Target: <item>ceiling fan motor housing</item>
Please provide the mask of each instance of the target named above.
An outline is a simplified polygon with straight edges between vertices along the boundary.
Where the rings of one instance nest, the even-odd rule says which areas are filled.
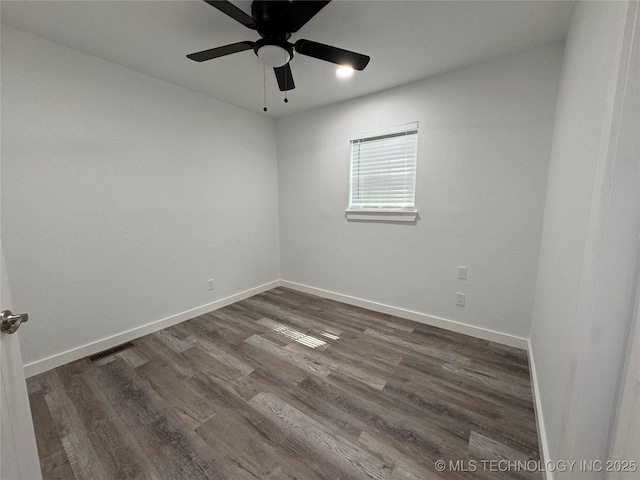
[[[284,22],[282,14],[290,4],[290,0],[253,0],[251,7],[252,16],[256,23],[258,33],[265,39],[273,39],[288,40],[291,35]]]

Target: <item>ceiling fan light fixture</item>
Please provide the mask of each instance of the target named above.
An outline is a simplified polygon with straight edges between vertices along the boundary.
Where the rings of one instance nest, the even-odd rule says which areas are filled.
[[[341,65],[343,66],[339,66],[336,70],[336,74],[338,78],[345,79],[349,78],[353,76],[354,71],[353,67],[352,67],[348,65]]]
[[[267,65],[276,68],[286,65],[291,59],[291,55],[285,48],[275,45],[268,44],[260,47],[255,54]]]

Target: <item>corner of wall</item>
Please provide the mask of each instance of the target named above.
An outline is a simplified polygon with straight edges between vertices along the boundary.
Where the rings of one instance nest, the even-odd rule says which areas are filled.
[[[527,341],[527,348],[530,372],[530,378],[533,397],[535,414],[538,437],[538,441],[541,452],[541,461],[543,465],[552,460],[549,448],[542,407],[537,373],[531,339],[530,337]],[[545,470],[543,473],[546,480],[554,480],[553,472]]]

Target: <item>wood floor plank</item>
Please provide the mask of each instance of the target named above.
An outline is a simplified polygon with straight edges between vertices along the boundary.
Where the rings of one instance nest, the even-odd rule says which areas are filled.
[[[83,381],[95,400],[94,409],[99,410],[108,416],[110,432],[103,432],[104,427],[97,429],[98,436],[93,442],[106,443],[114,452],[110,455],[117,457],[121,455],[121,449],[127,449],[124,457],[127,461],[123,472],[119,474],[120,478],[128,478],[141,480],[146,479],[152,480],[160,477],[157,469],[148,459],[132,432],[128,423],[120,416],[112,414],[111,405],[98,382],[94,373],[89,369],[82,374]],[[116,463],[123,463],[119,458]]]
[[[300,384],[300,387],[336,406],[362,422],[364,430],[375,431],[384,438],[386,443],[410,457],[419,458],[419,463],[432,468],[435,461],[439,459],[456,459],[461,451],[467,450],[468,437],[462,438],[451,435],[449,431],[436,425],[429,418],[411,414],[399,408],[381,393],[368,389],[362,389],[354,392],[355,388],[349,388],[349,379],[335,380],[330,376],[326,381],[316,378],[308,378]]]
[[[28,388],[44,480],[118,479],[339,480],[383,479],[388,480],[541,480],[540,472],[436,471],[435,460],[450,462],[489,459],[538,460],[540,456],[526,351],[280,287],[135,340],[133,347],[93,362],[85,358],[29,379]]]
[[[396,329],[408,332],[410,333],[414,331],[414,327],[412,326],[403,325],[398,323],[388,321],[384,323],[387,326]]]
[[[309,370],[299,367],[294,363],[272,353],[267,351],[259,346],[248,343],[243,341],[236,351],[244,357],[241,358],[251,358],[253,361],[252,365],[256,368],[263,366],[279,377],[284,379],[291,383],[296,384],[304,379],[308,374]]]
[[[412,337],[417,341],[429,343],[435,346],[455,351],[463,352],[474,361],[482,364],[498,366],[501,371],[508,371],[512,370],[520,374],[529,375],[527,351],[485,340],[431,326],[419,324],[414,330]]]
[[[329,356],[317,351],[305,350],[299,345],[290,344],[285,347],[284,350],[300,354],[305,354],[326,366],[328,370],[327,374],[331,371],[338,371],[354,379],[379,390],[383,389],[386,383],[385,379],[367,372],[362,369],[346,363],[339,362],[332,360]]]
[[[391,465],[393,471],[392,476],[392,480],[400,479],[415,480],[442,480],[442,477],[421,466],[406,455],[390,446],[388,443],[367,431],[363,431],[358,440],[360,445],[367,450],[383,459],[387,465]]]
[[[283,348],[264,338],[258,335],[254,335],[245,340],[246,343],[261,349],[279,358],[292,364],[305,369],[315,374],[325,376],[329,374],[331,370],[328,366],[311,358],[298,350]]]
[[[167,330],[161,330],[152,334],[153,336],[175,352],[177,353],[181,353],[193,346],[190,342],[184,340],[179,336]]]
[[[188,437],[150,398],[138,384],[134,375],[123,362],[118,361],[102,366],[99,370],[98,378],[110,401],[114,411],[133,426],[133,431],[148,457],[157,469],[162,478],[171,479],[179,478],[210,479],[222,480],[223,476],[216,471],[215,466],[210,465],[193,446]]]
[[[327,332],[319,332],[322,334],[316,336],[308,334],[311,333],[313,334],[318,331],[312,329],[307,333],[301,331],[284,324],[275,321],[265,317],[261,317],[256,323],[263,326],[276,333],[288,339],[303,345],[322,350],[326,349],[329,345],[327,338],[332,338],[336,336],[333,334],[329,334],[329,337],[319,338],[327,334]]]
[[[441,349],[433,346],[404,339],[398,334],[387,334],[371,328],[366,328],[365,334],[403,348],[413,352],[432,357],[444,361],[461,365],[468,365],[472,362],[468,357]]]
[[[60,479],[76,479],[75,475],[64,450],[58,429],[54,421],[46,404],[44,393],[40,390],[31,392],[30,398],[30,402],[41,467],[42,473],[44,478]]]
[[[384,463],[364,450],[337,436],[333,435],[319,423],[284,402],[274,395],[267,393],[260,393],[250,401],[251,405],[273,421],[278,422],[294,436],[306,443],[312,448],[317,449],[321,455],[328,457],[342,466],[350,474],[357,478],[384,480],[390,479],[391,470]]]
[[[282,471],[276,452],[276,448],[270,443],[264,442],[261,436],[236,419],[222,415],[213,418],[198,427],[196,431],[210,447],[248,473],[251,477],[261,479]],[[282,474],[282,479],[292,479],[296,477]]]
[[[527,455],[512,448],[504,444],[479,433],[475,431],[471,431],[469,441],[469,446],[470,450],[483,455],[486,459],[509,460],[515,460],[525,462],[529,459]]]
[[[151,387],[166,403],[170,408],[182,416],[187,423],[195,427],[213,416],[216,412],[215,405],[184,387],[184,379],[177,376],[169,368],[163,368],[152,371],[148,369],[143,370],[144,366],[136,369],[136,373],[142,378],[145,378]]]
[[[138,463],[131,454],[131,449],[126,447],[121,440],[123,432],[115,424],[110,412],[105,409],[93,391],[87,384],[82,376],[78,375],[70,377],[66,377],[64,382],[69,400],[74,403],[80,421],[86,426],[91,443],[95,450],[95,455],[103,465],[107,478],[133,479],[147,477],[140,468]]]
[[[238,388],[238,392],[244,399],[249,400],[259,393],[271,393],[278,396],[283,400],[310,417],[328,426],[341,436],[350,441],[356,441],[362,432],[362,425],[353,417],[325,401],[316,395],[310,394],[296,385],[291,385],[283,382],[268,371],[260,369],[243,379],[246,383]]]
[[[457,365],[445,363],[442,368],[448,372],[455,373],[459,376],[464,376],[475,384],[481,384],[489,387],[493,389],[529,402],[533,401],[530,387],[522,383],[513,381],[507,381],[495,375],[489,374],[485,371],[474,370]]]
[[[71,468],[76,478],[87,478],[94,476],[101,478],[108,478],[109,467],[105,468],[106,458],[98,456],[97,452],[102,449],[102,445],[93,445],[89,424],[84,423],[79,411],[82,407],[82,403],[76,405],[73,396],[69,397],[65,383],[65,378],[59,369],[50,372],[46,372],[43,378],[44,398],[52,417],[58,426],[59,433],[62,446]]]
[[[197,345],[212,357],[220,362],[237,371],[243,375],[247,375],[254,371],[254,368],[235,356],[228,353],[224,350],[220,348],[210,340],[204,336],[198,335],[192,335],[187,337],[192,343]]]
[[[232,426],[243,424],[274,449],[272,461],[277,461],[279,469],[275,467],[271,473],[262,478],[286,478],[290,477],[307,479],[332,480],[340,477],[341,472],[332,468],[331,464],[315,454],[293,439],[288,438],[289,434],[268,418],[262,415],[240,397],[234,394],[235,390],[228,384],[223,385],[215,379],[200,375],[188,380],[221,408],[217,415],[198,428],[196,432],[218,451],[230,452],[235,448],[244,449],[243,445],[236,445],[232,448],[227,445],[225,429],[217,426],[217,420],[224,417],[229,420],[228,424]],[[238,467],[245,474],[255,470],[244,463],[242,457],[246,452],[242,452],[224,454],[231,459],[230,463]],[[258,376],[261,371],[257,370],[247,377],[243,377],[241,381],[248,381],[248,377]],[[279,394],[291,402],[291,397],[282,394],[281,389]],[[295,406],[300,406],[299,402],[294,402]],[[236,479],[235,475],[227,478]],[[224,447],[219,444],[224,443]]]
[[[164,343],[152,334],[141,338],[136,341],[136,351],[141,351],[150,361],[136,368],[140,370],[147,369],[153,369],[159,366],[167,367],[182,377],[187,378],[193,375],[195,372],[187,360]]]
[[[128,366],[132,368],[136,368],[147,363],[149,359],[141,353],[139,349],[137,350],[130,350],[125,350],[116,354],[116,356],[120,358],[127,363]]]
[[[262,299],[258,296],[246,300],[245,303],[253,308],[260,317],[266,317],[278,322],[287,324],[294,328],[304,331],[315,329],[329,333],[338,336],[342,334],[342,330],[336,326],[324,322],[328,319],[317,319],[305,312],[287,310]]]
[[[182,356],[188,360],[196,371],[203,372],[208,375],[219,376],[228,380],[234,380],[244,375],[243,372],[231,366],[227,363],[223,363],[208,353],[196,346],[182,352]]]
[[[396,369],[397,379],[405,384],[431,391],[436,386],[444,391],[454,403],[464,403],[471,409],[485,415],[490,416],[509,414],[513,422],[517,419],[530,424],[533,417],[530,414],[533,407],[531,400],[524,400],[497,389],[482,382],[470,382],[466,375],[457,375],[454,371],[445,369],[445,362],[437,361],[430,357],[422,356],[406,355]],[[508,409],[500,409],[495,407],[499,405],[508,405]]]
[[[509,418],[496,414],[483,415],[474,410],[464,403],[459,401],[460,397],[444,395],[442,390],[434,389],[435,394],[418,394],[402,385],[391,381],[384,389],[384,393],[406,409],[410,411],[427,415],[429,419],[463,439],[468,437],[473,429],[489,435],[507,444],[518,446],[520,450],[530,455],[531,459],[538,459],[538,446],[531,432],[521,430],[509,422]]]
[[[231,384],[206,376],[202,374],[198,374],[187,381],[187,386],[194,391],[199,392],[211,401],[216,404],[217,409],[217,413],[215,417],[225,417],[234,418],[240,423],[242,423],[259,433],[262,438],[267,440],[273,444],[281,444],[288,435],[276,424],[257,412],[247,404],[249,403],[238,395],[236,390]]]

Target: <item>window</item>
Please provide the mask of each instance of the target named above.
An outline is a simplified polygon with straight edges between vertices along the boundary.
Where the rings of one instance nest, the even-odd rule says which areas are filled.
[[[418,126],[417,122],[374,133],[351,140],[350,191],[347,219],[362,220],[413,221],[416,219],[415,205],[416,166]]]

